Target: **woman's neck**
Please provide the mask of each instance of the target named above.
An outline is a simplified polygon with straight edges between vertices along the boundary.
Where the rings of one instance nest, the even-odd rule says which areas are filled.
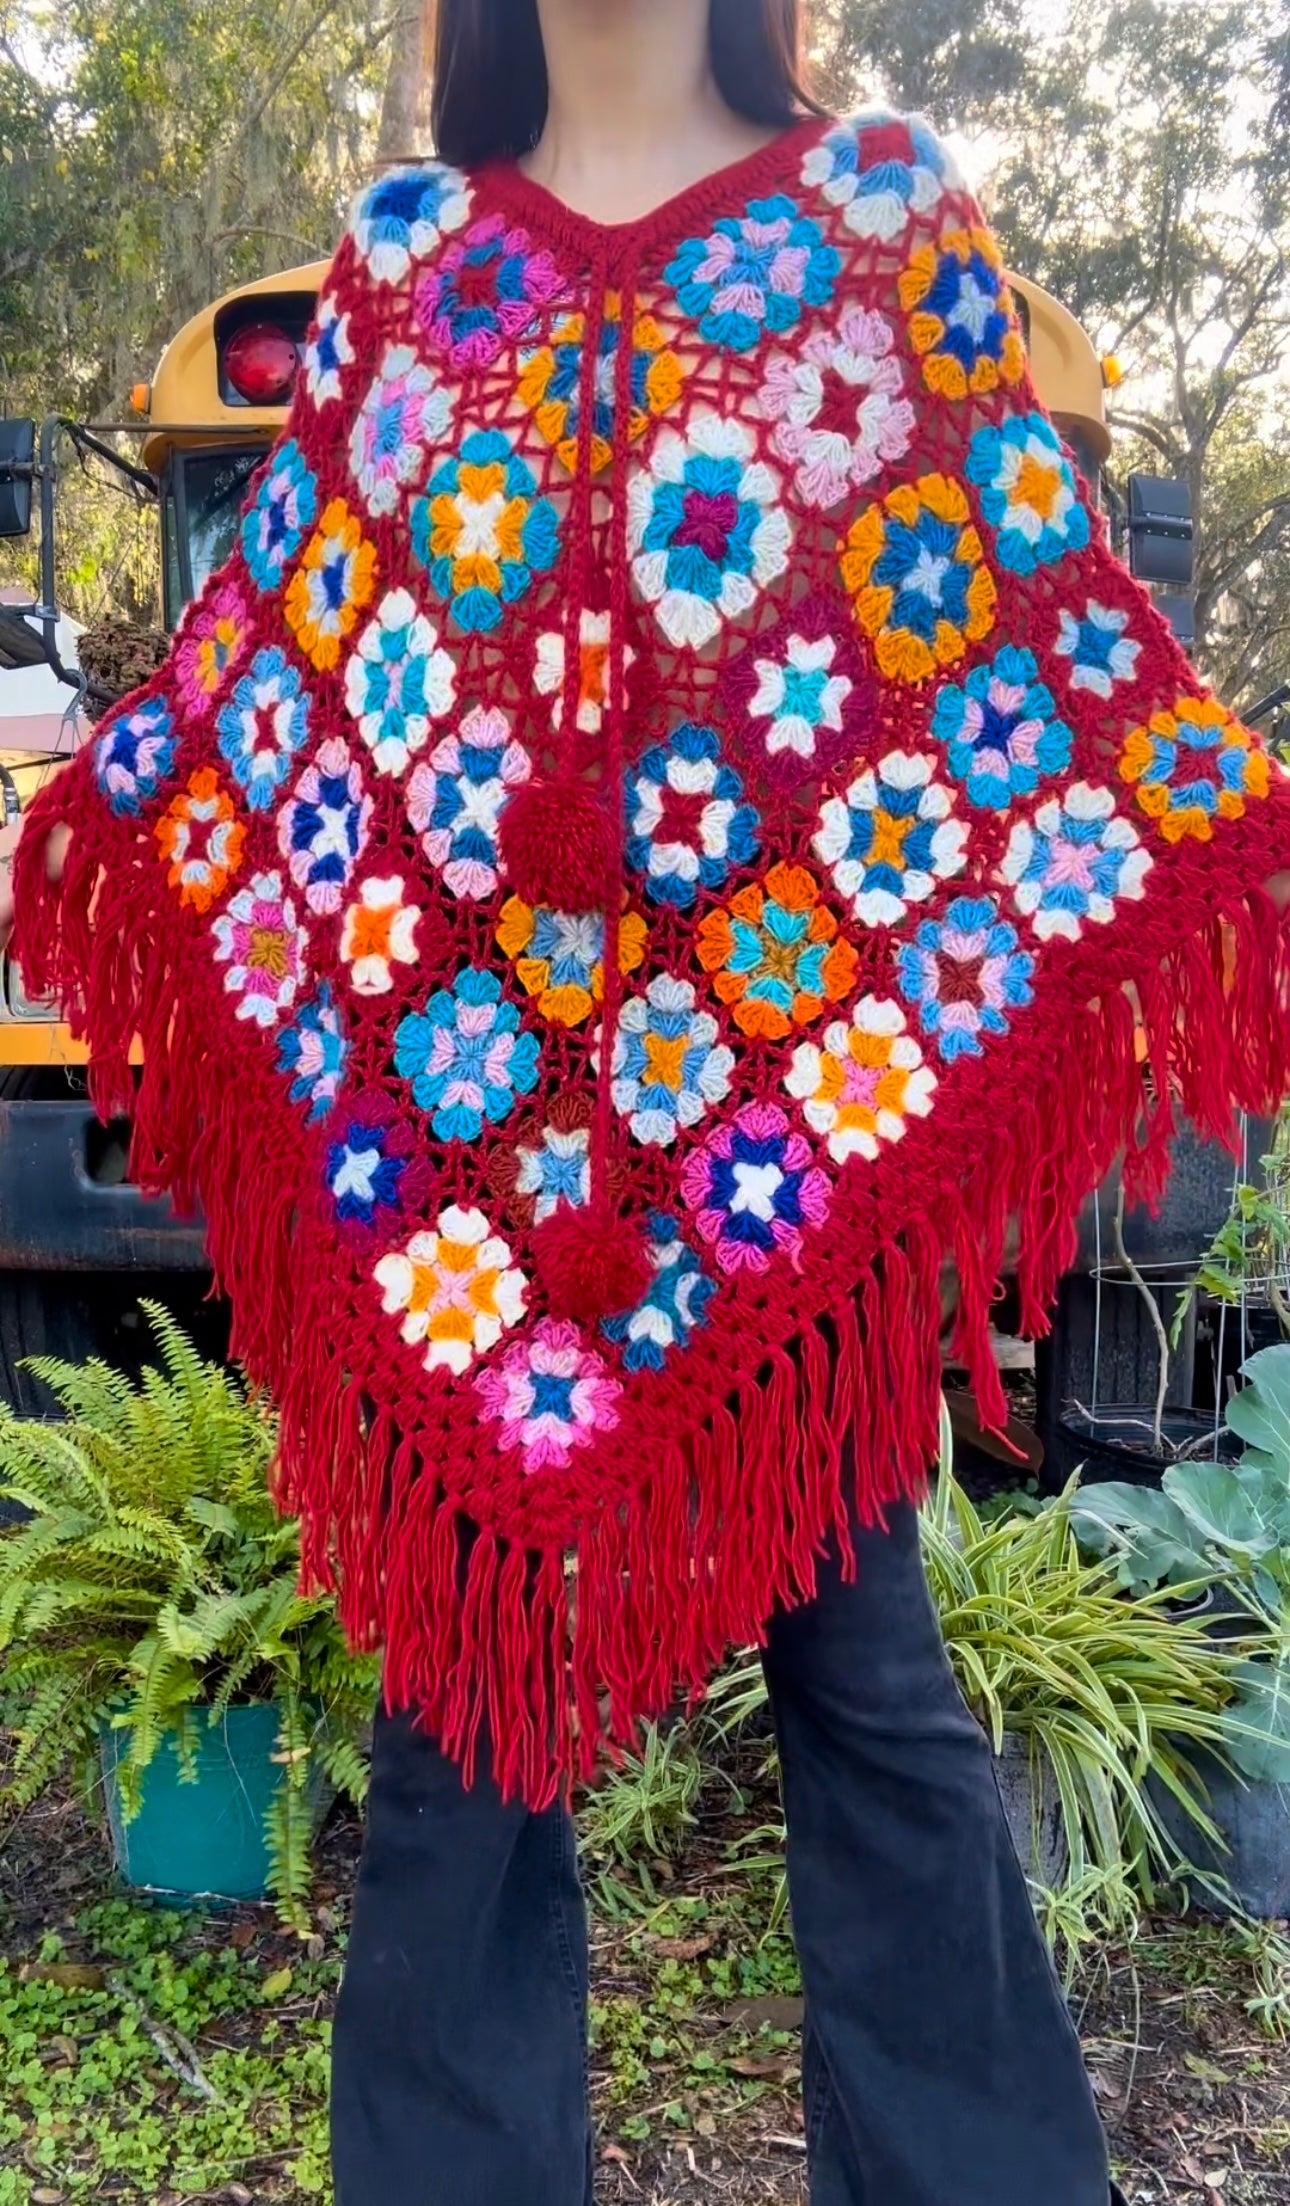
[[[538,0],[547,64],[549,95],[547,120],[539,143],[523,163],[525,172],[579,212],[606,223],[634,220],[702,177],[765,144],[775,134],[738,116],[723,102],[709,68],[707,0]]]

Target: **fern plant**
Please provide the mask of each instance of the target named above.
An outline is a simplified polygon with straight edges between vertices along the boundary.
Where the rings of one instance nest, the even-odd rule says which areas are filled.
[[[279,1717],[276,1756],[283,1768],[266,1829],[273,1892],[286,1919],[301,1925],[310,1882],[311,1803],[320,1778],[358,1803],[366,1790],[366,1766],[358,1742],[377,1688],[375,1662],[348,1653],[330,1599],[302,1597],[297,1588],[298,1528],[276,1514],[265,1480],[275,1438],[271,1415],[227,1369],[206,1363],[166,1310],[144,1304],[162,1361],[135,1381],[96,1358],[78,1366],[43,1357],[30,1363],[66,1412],[65,1423],[30,1422],[0,1407],[0,1498],[20,1507],[22,1520],[0,1526],[0,1697],[12,1737],[0,1805],[12,1812],[32,1802],[67,1766],[92,1769],[105,1724],[123,1734],[116,1770],[126,1819],[138,1813],[145,1774],[165,1740],[173,1740],[182,1773],[193,1777],[200,1725],[218,1726],[235,1702],[272,1703]]]

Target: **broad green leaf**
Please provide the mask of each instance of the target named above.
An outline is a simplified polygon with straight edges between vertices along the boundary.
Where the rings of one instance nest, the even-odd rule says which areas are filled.
[[[1163,1476],[1163,1490],[1206,1541],[1239,1555],[1262,1556],[1275,1544],[1276,1532],[1262,1521],[1241,1482],[1229,1466],[1211,1462],[1185,1462],[1171,1466]]]
[[[1290,1343],[1282,1343],[1260,1351],[1249,1359],[1241,1369],[1245,1384],[1228,1405],[1227,1424],[1243,1441],[1280,1470],[1284,1482],[1290,1483]]]
[[[1250,1661],[1239,1666],[1233,1675],[1239,1691],[1226,1716],[1230,1758],[1243,1775],[1254,1781],[1290,1786],[1290,1666]]]
[[[1109,1482],[1082,1487],[1071,1502],[1070,1521],[1078,1542],[1087,1551],[1116,1559],[1118,1581],[1132,1592],[1148,1590],[1166,1582],[1183,1583],[1205,1575],[1208,1565],[1194,1527],[1182,1510],[1162,1491],[1123,1483]]]
[[[1271,1466],[1265,1457],[1254,1451],[1248,1451],[1241,1462],[1232,1469],[1260,1521],[1277,1544],[1290,1544],[1290,1488],[1280,1467]]]

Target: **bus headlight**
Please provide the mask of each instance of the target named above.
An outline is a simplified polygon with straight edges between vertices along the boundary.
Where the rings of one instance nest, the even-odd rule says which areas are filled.
[[[6,956],[3,960],[3,985],[0,989],[0,1016],[18,1022],[48,1024],[59,1019],[59,1007],[54,999],[30,997],[24,987],[19,969],[14,960]]]

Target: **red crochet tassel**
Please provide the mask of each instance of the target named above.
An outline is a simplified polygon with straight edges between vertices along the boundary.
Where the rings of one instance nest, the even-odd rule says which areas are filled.
[[[588,1324],[633,1310],[648,1290],[652,1273],[647,1250],[636,1226],[598,1203],[577,1208],[565,1201],[535,1230],[532,1246],[541,1285],[553,1316]]]
[[[575,915],[606,910],[610,905],[618,855],[615,823],[606,804],[590,786],[578,781],[532,782],[521,787],[510,797],[498,820],[501,856],[511,886],[524,903]]]

